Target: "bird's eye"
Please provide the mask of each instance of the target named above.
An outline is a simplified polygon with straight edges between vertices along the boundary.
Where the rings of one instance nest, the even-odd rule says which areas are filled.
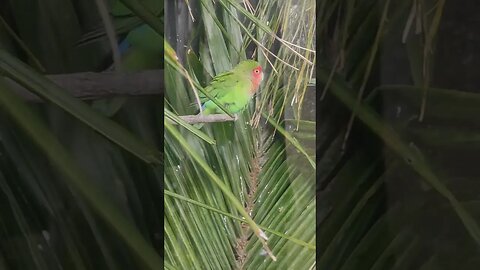
[[[259,73],[259,70],[257,69],[256,68],[255,73]]]

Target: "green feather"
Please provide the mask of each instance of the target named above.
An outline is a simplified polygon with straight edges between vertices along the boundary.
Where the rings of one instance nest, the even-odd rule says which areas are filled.
[[[253,85],[251,74],[253,69],[259,66],[258,62],[251,60],[241,61],[233,70],[215,76],[205,90],[223,105],[232,113],[239,113],[244,109],[252,97],[251,89]],[[222,113],[222,110],[212,101],[200,93],[200,99],[203,104],[203,114],[205,115],[217,113]]]
[[[121,70],[128,71],[135,71],[161,68],[163,61],[163,39],[155,30],[148,25],[144,24],[130,32],[127,36],[126,39],[131,46],[128,50],[122,57]]]

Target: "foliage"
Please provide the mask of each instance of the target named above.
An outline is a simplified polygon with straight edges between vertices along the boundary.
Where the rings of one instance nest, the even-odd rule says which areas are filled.
[[[161,98],[130,98],[114,116],[108,118],[85,102],[66,95],[66,91],[51,83],[43,74],[67,73],[85,71],[102,71],[111,64],[111,49],[105,35],[105,28],[97,11],[95,1],[15,1],[0,2],[0,57],[1,69],[0,160],[0,268],[5,269],[159,269],[163,266],[161,230],[162,199],[160,157],[161,111],[157,108]],[[43,98],[46,102],[39,104],[27,104],[10,93],[8,78]],[[119,38],[143,21],[133,12],[113,20]],[[149,9],[159,15],[163,10]]]
[[[478,175],[473,166],[467,165],[471,159],[479,156],[475,145],[479,127],[475,120],[480,95],[456,90],[434,88],[430,85],[437,83],[434,73],[445,67],[438,65],[434,67],[436,42],[440,33],[442,15],[445,11],[445,1],[372,1],[322,1],[319,7],[320,63],[318,78],[323,89],[322,94],[323,101],[319,104],[321,129],[318,146],[320,175],[319,215],[318,234],[320,258],[318,262],[319,269],[476,269],[478,265],[478,247],[480,240],[478,197]],[[355,118],[362,122],[355,124]]]
[[[171,115],[189,115],[197,113],[194,91],[200,91],[214,75],[229,69],[241,60],[254,57],[267,69],[267,78],[255,100],[236,122],[205,124],[201,135],[185,128],[186,122],[179,126],[166,123],[165,146],[165,260],[175,267],[181,269],[309,269],[315,266],[315,232],[314,163],[309,163],[313,158],[314,131],[311,127],[314,120],[312,105],[304,100],[312,90],[315,54],[313,49],[315,45],[314,1],[260,1],[255,5],[247,1],[233,1],[189,0],[184,4],[166,2],[166,34],[168,38],[165,47],[167,64],[165,70],[166,83],[165,112],[173,123],[179,121]]]

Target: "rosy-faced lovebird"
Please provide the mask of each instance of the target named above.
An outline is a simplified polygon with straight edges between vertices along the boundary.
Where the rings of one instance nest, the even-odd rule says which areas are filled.
[[[241,62],[235,67],[229,71],[221,73],[214,77],[210,83],[205,89],[208,93],[223,105],[226,109],[235,114],[241,112],[246,106],[257,90],[262,81],[264,76],[262,68],[259,63],[253,60],[246,60]],[[199,93],[202,104],[203,114],[205,115],[219,113],[224,113],[216,104],[205,96]]]

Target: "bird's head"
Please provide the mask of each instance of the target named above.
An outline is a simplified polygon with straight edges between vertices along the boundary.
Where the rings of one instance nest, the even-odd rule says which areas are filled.
[[[246,60],[241,62],[237,65],[236,69],[248,76],[252,83],[251,94],[255,93],[258,89],[260,85],[264,78],[264,74],[263,70],[261,66],[257,61],[251,60]]]

